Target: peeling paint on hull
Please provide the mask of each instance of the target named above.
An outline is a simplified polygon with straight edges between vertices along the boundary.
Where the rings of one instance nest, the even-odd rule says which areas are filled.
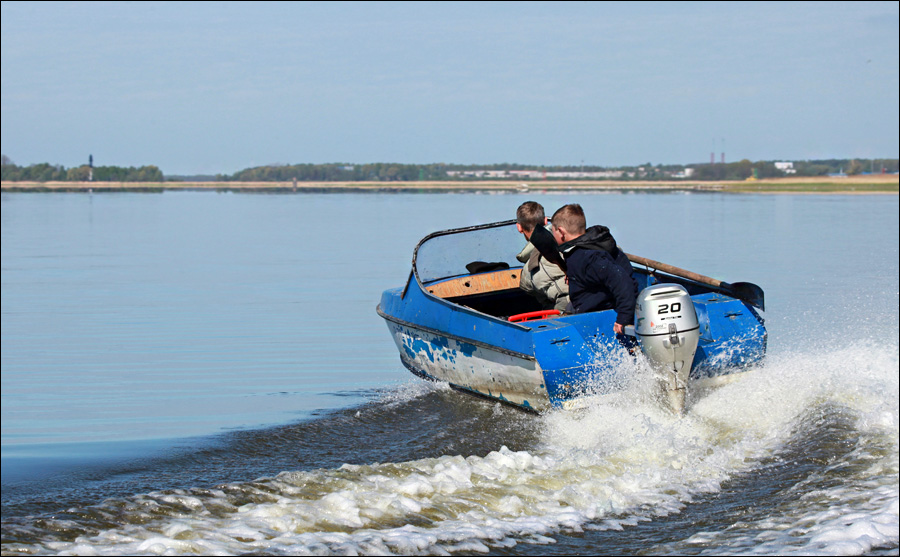
[[[402,363],[413,373],[429,379],[448,382],[451,386],[479,395],[537,411],[549,409],[551,405],[544,382],[543,374],[535,360],[520,358],[413,328],[392,323],[388,326],[400,353]]]

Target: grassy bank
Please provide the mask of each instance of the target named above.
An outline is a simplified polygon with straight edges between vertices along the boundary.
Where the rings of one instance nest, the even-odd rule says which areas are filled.
[[[865,175],[848,177],[785,178],[753,181],[693,182],[585,181],[542,181],[520,182],[501,181],[445,182],[296,182],[183,182],[1,182],[0,189],[5,192],[154,192],[185,190],[202,191],[329,193],[352,192],[404,192],[413,193],[464,192],[591,191],[628,190],[655,191],[680,190],[713,191],[744,193],[836,193],[853,194],[876,193],[898,194],[900,183],[898,175]]]

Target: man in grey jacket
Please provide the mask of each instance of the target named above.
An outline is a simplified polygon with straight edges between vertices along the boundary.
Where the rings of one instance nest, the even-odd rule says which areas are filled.
[[[530,241],[532,234],[537,226],[547,226],[547,220],[542,205],[533,201],[528,201],[518,207],[516,215],[518,231],[524,235],[529,242],[521,252],[517,255],[517,259],[524,264],[520,280],[520,287],[539,301],[544,309],[556,309],[563,312],[569,302],[569,291],[565,272],[557,265],[544,258]]]

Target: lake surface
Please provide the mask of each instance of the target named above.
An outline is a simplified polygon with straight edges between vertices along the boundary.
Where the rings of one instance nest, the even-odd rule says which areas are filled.
[[[160,194],[2,194],[2,554],[159,554],[204,553],[329,554],[359,553],[626,554],[898,554],[898,336],[899,196],[730,195],[717,193],[335,194],[259,194],[168,192]],[[567,202],[582,203],[590,224],[606,223],[626,251],[732,282],[751,281],[765,288],[770,354],[763,366],[697,399],[680,421],[633,393],[603,401],[583,412],[530,415],[417,380],[403,368],[386,327],[374,311],[382,291],[405,282],[415,244],[431,231],[513,218],[518,203],[537,199],[551,212]]]

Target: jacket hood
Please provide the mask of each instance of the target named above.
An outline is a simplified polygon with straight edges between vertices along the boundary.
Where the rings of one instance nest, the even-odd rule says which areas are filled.
[[[584,234],[561,245],[559,250],[567,255],[578,249],[601,250],[609,253],[615,255],[617,251],[617,245],[607,226],[595,225],[587,229]]]

